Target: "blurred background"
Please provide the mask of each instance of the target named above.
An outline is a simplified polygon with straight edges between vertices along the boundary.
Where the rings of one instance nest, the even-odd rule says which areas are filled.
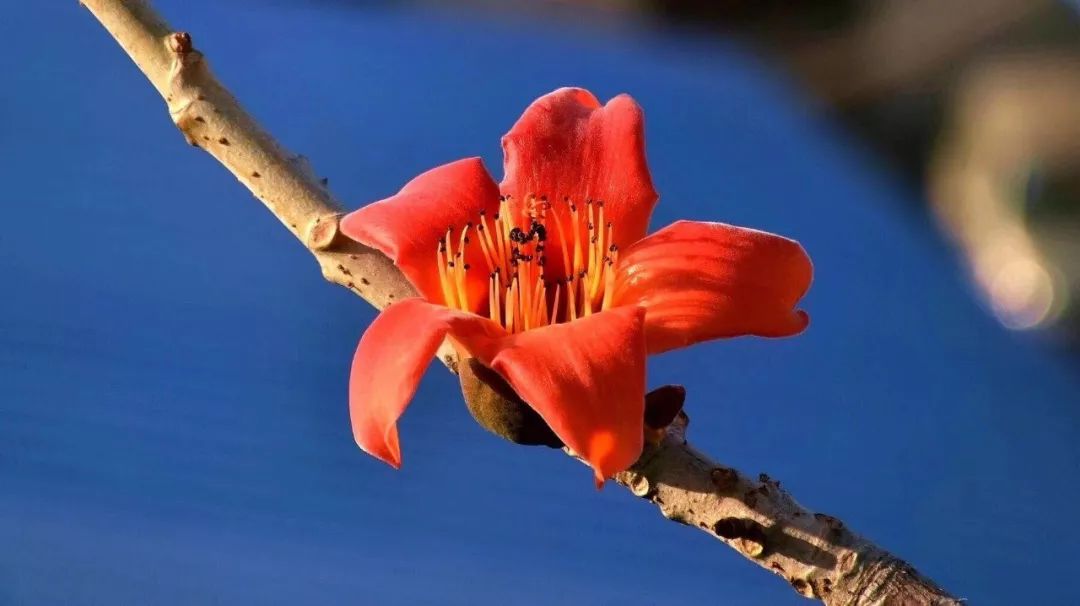
[[[222,80],[285,146],[304,154],[350,207],[385,197],[423,169],[478,153],[498,176],[500,137],[532,99],[561,85],[585,86],[603,99],[628,91],[646,109],[650,160],[661,197],[653,227],[681,218],[723,220],[800,239],[816,262],[815,282],[805,303],[813,321],[805,335],[785,340],[737,339],[674,352],[650,361],[650,384],[685,383],[693,442],[716,458],[750,473],[766,471],[809,507],[835,515],[974,604],[1072,604],[1077,526],[1061,522],[1080,498],[1080,364],[1076,351],[1080,273],[1080,58],[1076,3],[1038,0],[832,0],[820,2],[390,2],[270,0],[159,0],[154,3],[176,28],[190,31]],[[325,284],[311,259],[252,197],[210,158],[184,144],[152,88],[93,18],[73,1],[7,6],[0,30],[9,50],[0,55],[0,170],[5,218],[0,247],[0,604],[805,604],[785,583],[696,531],[672,525],[622,489],[593,490],[587,468],[547,450],[510,447],[474,426],[445,370],[433,367],[401,426],[405,466],[397,473],[360,452],[351,441],[346,408],[346,374],[356,340],[375,312],[344,290]]]

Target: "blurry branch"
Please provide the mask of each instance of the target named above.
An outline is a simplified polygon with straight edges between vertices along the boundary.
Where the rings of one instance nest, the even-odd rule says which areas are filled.
[[[956,68],[957,61],[995,35],[1049,4],[1051,0],[954,0],[947,2],[936,0],[887,0],[871,3],[856,25],[814,42],[795,45],[781,53],[819,98],[830,105],[850,106],[889,96]]]
[[[1080,218],[1074,193],[1062,207],[1062,212],[1040,214],[1039,203],[1031,191],[1033,182],[1063,180],[1071,186],[1071,192],[1080,192],[1080,182],[1076,182],[1080,155],[1080,54],[1069,52],[1057,55],[1046,52],[1004,55],[983,62],[958,82],[951,128],[944,131],[930,175],[929,189],[933,209],[949,234],[964,251],[972,274],[995,313],[1006,326],[1023,329],[1054,326],[1060,322],[1077,322],[1078,307],[1075,301],[1080,292]]]
[[[895,604],[960,604],[911,567],[855,533],[834,517],[806,510],[764,473],[755,480],[712,461],[685,443],[686,417],[682,415],[669,429],[659,445],[649,448],[632,470],[621,473],[615,480],[636,495],[656,504],[666,518],[704,530],[764,568],[781,576],[801,594],[834,605]],[[132,58],[166,101],[170,116],[189,143],[208,152],[239,179],[314,255],[327,280],[350,289],[380,309],[414,291],[389,260],[372,250],[357,244],[337,233],[342,207],[301,157],[287,153],[242,109],[236,100],[212,75],[202,54],[193,48],[189,34],[172,31],[143,0],[82,0],[85,5]],[[439,357],[454,372],[457,361],[450,352]]]

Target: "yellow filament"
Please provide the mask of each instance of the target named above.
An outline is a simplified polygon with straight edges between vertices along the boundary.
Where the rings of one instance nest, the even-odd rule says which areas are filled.
[[[582,316],[585,317],[591,316],[592,312],[592,307],[591,302],[588,298],[588,294],[587,283],[588,275],[586,275],[586,280],[579,280],[578,283],[580,291],[580,296],[581,298],[580,305],[582,312]]]
[[[531,319],[526,323],[531,327],[535,327],[544,324],[542,316],[545,308],[545,291],[543,283],[541,279],[537,278],[533,294],[533,303],[531,307]]]
[[[564,264],[565,271],[573,271],[570,262],[570,257],[568,249],[567,237],[567,233],[562,224],[562,221],[557,213],[554,216],[556,229],[558,233]]]
[[[444,303],[450,307],[454,307],[457,300],[447,273],[447,262],[441,245],[437,253],[437,263],[440,279],[440,284],[444,299]]]
[[[573,262],[572,275],[576,276],[579,273],[582,263],[581,235],[580,236],[581,226],[577,209],[574,207],[571,211],[571,228],[573,232],[574,248],[574,258]]]
[[[488,240],[486,236],[486,229],[481,225],[477,227],[477,234],[487,267],[489,272],[494,271],[496,264],[495,257],[489,247]]]
[[[549,318],[548,323],[553,323],[557,321],[558,316],[560,292],[560,284],[556,283],[556,287],[552,304],[551,312]]]
[[[502,288],[500,274],[496,273],[492,278],[491,294],[494,300],[494,310],[493,318],[496,322],[503,323],[501,302],[502,300]]]
[[[614,281],[615,272],[613,262],[609,262],[606,272],[605,281],[605,286],[601,306],[601,310],[606,310],[610,308],[615,286]]]
[[[593,203],[590,200],[587,204],[588,212],[586,228],[586,240],[585,244],[588,249],[588,261],[587,270],[592,274],[597,264],[595,241],[596,227],[594,214],[595,208]],[[590,276],[590,283],[592,280],[592,276]]]
[[[568,321],[572,321],[577,319],[577,310],[576,281],[568,281],[567,286]]]

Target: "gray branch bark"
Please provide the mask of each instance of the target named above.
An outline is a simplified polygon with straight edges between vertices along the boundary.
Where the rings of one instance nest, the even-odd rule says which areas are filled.
[[[803,508],[775,481],[762,473],[756,480],[715,462],[688,445],[685,436],[688,420],[683,414],[669,427],[658,445],[649,447],[635,466],[614,478],[618,484],[657,506],[666,518],[704,531],[763,568],[777,574],[801,594],[830,605],[913,604],[956,604],[960,603],[906,563],[851,531],[839,519]],[[115,38],[165,100],[170,117],[190,144],[206,151],[239,179],[312,253],[327,281],[346,287],[380,309],[415,292],[389,259],[340,235],[337,225],[344,209],[302,157],[288,153],[268,135],[213,76],[203,55],[194,49],[190,35],[172,30],[144,0],[81,0],[83,4]],[[443,349],[438,357],[454,373],[458,365],[451,349]]]

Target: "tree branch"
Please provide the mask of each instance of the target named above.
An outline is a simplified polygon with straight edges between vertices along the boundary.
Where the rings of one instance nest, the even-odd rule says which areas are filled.
[[[783,577],[798,593],[834,605],[901,604],[956,604],[960,603],[902,561],[854,533],[834,517],[806,510],[764,473],[756,481],[710,460],[685,442],[687,419],[683,414],[668,429],[660,444],[649,448],[631,470],[618,474],[616,482],[659,507],[664,517],[708,532],[758,565]],[[301,156],[289,154],[268,135],[212,75],[202,54],[193,48],[189,34],[172,31],[144,0],[81,0],[84,5],[116,39],[166,101],[170,117],[191,145],[204,149],[242,182],[313,254],[327,280],[350,289],[381,310],[396,300],[416,293],[388,258],[339,234],[338,225],[343,209]],[[454,372],[458,364],[451,349],[443,349],[439,359]]]

